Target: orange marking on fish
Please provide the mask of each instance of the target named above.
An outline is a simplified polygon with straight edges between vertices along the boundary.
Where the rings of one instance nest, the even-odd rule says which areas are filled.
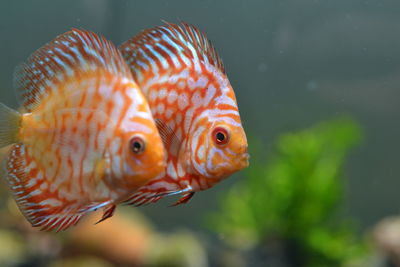
[[[64,230],[77,223],[85,213],[101,208],[105,208],[103,220],[112,216],[115,206],[125,199],[127,195],[155,177],[164,169],[164,149],[146,100],[134,81],[128,67],[118,51],[111,42],[90,32],[75,29],[70,32],[61,35],[35,52],[28,60],[17,69],[15,76],[17,91],[23,105],[24,115],[0,105],[0,114],[11,114],[9,125],[4,125],[4,129],[11,132],[18,131],[15,140],[4,140],[13,146],[6,161],[7,171],[7,180],[22,213],[31,224],[44,230]],[[131,145],[131,138],[138,138],[131,133],[139,133],[145,149],[138,155]],[[150,131],[142,132],[141,124]],[[112,142],[116,139],[120,140],[119,145]],[[128,123],[133,119],[137,124]],[[115,111],[121,109],[121,114]]]
[[[130,204],[139,205],[156,201],[163,196],[180,192],[185,196],[178,204],[187,202],[192,196],[191,192],[207,189],[231,174],[248,166],[247,143],[246,136],[242,127],[234,93],[226,76],[223,64],[214,48],[202,32],[195,27],[185,23],[181,26],[174,24],[168,24],[143,31],[120,46],[120,50],[131,68],[132,73],[147,98],[154,117],[158,122],[158,128],[167,151],[167,164],[173,164],[175,170],[167,168],[163,177],[149,182],[126,201]],[[168,71],[161,73],[162,65],[164,61],[168,62],[169,67]],[[217,138],[228,138],[227,144],[219,145]],[[158,82],[154,80],[157,74],[159,78]]]

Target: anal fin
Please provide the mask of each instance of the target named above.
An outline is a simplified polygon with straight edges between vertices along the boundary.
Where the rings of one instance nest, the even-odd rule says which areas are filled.
[[[143,187],[128,198],[124,203],[128,205],[136,206],[136,207],[156,202],[162,198],[175,195],[182,194],[182,197],[178,201],[170,206],[176,206],[182,204],[188,203],[190,199],[194,196],[195,192],[193,192],[191,186],[183,189],[169,191],[161,190],[150,190],[149,188]]]
[[[28,156],[25,145],[21,144],[15,144],[11,150],[5,163],[6,179],[19,208],[28,221],[35,227],[39,227],[45,231],[61,231],[77,224],[85,213],[91,211],[94,206],[103,206],[106,204],[100,203],[89,204],[60,198],[57,189],[53,192],[49,190],[50,185],[40,170],[36,161],[32,158]]]
[[[160,192],[155,191],[153,192],[148,192],[148,191],[144,189],[140,189],[129,197],[125,202],[124,200],[124,204],[133,206],[137,207],[145,205],[152,203],[154,203],[161,199]]]

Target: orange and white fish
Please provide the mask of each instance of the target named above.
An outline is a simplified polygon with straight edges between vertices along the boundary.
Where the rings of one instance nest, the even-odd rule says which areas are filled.
[[[149,104],[165,147],[167,152],[167,168],[161,176],[149,182],[131,196],[127,204],[140,205],[156,201],[165,195],[184,194],[176,204],[186,203],[193,195],[197,191],[208,189],[226,177],[248,166],[247,139],[242,125],[234,92],[226,75],[223,64],[217,53],[204,34],[195,27],[184,23],[180,26],[168,23],[166,25],[148,29],[124,43],[119,48],[123,56],[130,67],[135,80],[147,98]]]
[[[116,205],[128,198],[129,194],[162,172],[165,167],[164,148],[146,100],[133,79],[129,69],[118,50],[111,42],[88,31],[74,29],[59,36],[32,54],[27,62],[17,68],[15,74],[15,86],[23,107],[17,112],[0,103],[0,147],[13,144],[5,163],[6,178],[19,208],[30,223],[45,230],[63,230],[77,223],[85,213],[104,207],[104,215],[100,221],[112,216]]]

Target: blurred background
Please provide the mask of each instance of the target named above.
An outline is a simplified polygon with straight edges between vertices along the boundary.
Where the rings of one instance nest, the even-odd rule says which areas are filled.
[[[171,22],[185,21],[200,27],[213,43],[224,62],[228,76],[236,94],[243,123],[248,136],[251,153],[251,167],[206,191],[196,194],[189,204],[171,208],[166,207],[176,199],[169,198],[147,207],[118,209],[113,218],[97,226],[92,224],[100,214],[95,214],[76,228],[57,235],[40,232],[27,224],[17,210],[4,183],[1,187],[0,266],[278,266],[400,266],[400,221],[397,217],[400,209],[400,168],[398,152],[400,147],[400,2],[388,0],[337,0],[333,1],[303,0],[240,1],[236,0],[162,1],[94,0],[55,1],[51,0],[28,1],[19,0],[0,2],[0,101],[16,108],[15,96],[12,85],[14,68],[39,47],[73,27],[94,31],[119,44],[146,28],[161,25],[163,20]]]

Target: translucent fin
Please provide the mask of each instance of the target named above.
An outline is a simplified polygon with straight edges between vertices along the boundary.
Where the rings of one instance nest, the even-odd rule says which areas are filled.
[[[225,73],[225,69],[222,61],[211,43],[207,38],[204,33],[194,26],[183,22],[181,26],[176,24],[170,23],[143,31],[129,40],[122,44],[119,48],[125,59],[133,71],[134,79],[142,71],[154,70],[154,68],[167,68],[174,67],[178,69],[195,61],[202,61],[212,65],[223,73]]]
[[[180,205],[181,204],[186,203],[191,199],[194,194],[192,187],[188,187],[183,189],[170,190],[166,190],[165,188],[152,189],[150,184],[150,186],[145,186],[141,188],[129,197],[123,204],[136,206],[136,207],[156,202],[162,198],[175,195],[182,194],[182,198],[178,200],[175,204],[171,205],[172,206]],[[155,185],[158,181],[154,181]]]
[[[14,143],[18,142],[18,134],[21,123],[21,114],[16,111],[8,107],[1,103],[0,104],[0,148],[10,145]]]
[[[182,194],[182,197],[175,202],[174,204],[170,205],[170,207],[177,206],[179,205],[188,203],[193,196],[194,196],[195,192],[191,191],[193,190],[191,186],[187,186],[189,187],[180,190],[174,191],[164,192],[160,194],[155,196],[156,197],[163,197],[172,196],[180,194]]]
[[[88,31],[74,29],[70,31],[59,36],[33,53],[26,62],[17,67],[14,73],[14,85],[20,102],[27,112],[30,112],[39,104],[42,97],[51,91],[55,92],[61,88],[63,83],[69,79],[79,79],[83,74],[95,71],[101,69],[113,74],[117,74],[123,77],[131,78],[130,72],[118,50],[113,44],[104,38]]]
[[[160,197],[160,192],[149,192],[144,190],[140,190],[136,192],[125,201],[124,202],[125,205],[130,205],[135,207],[139,207],[140,206],[145,205],[159,201],[162,197],[161,195]]]
[[[28,155],[25,145],[16,143],[9,153],[8,159],[5,162],[6,179],[19,208],[28,221],[35,227],[41,227],[42,230],[49,231],[54,230],[58,232],[78,223],[85,213],[91,211],[92,207],[96,206],[100,207],[105,205],[101,203],[87,205],[79,203],[75,201],[69,201],[60,197],[59,190],[52,190],[46,178],[40,170],[36,161]]]
[[[192,191],[192,187],[188,186],[190,187],[188,187],[184,189],[173,191],[169,191],[163,192],[155,196],[157,197],[161,197],[172,196],[176,195],[181,194],[185,195],[189,193],[195,193],[193,192]]]
[[[156,118],[155,121],[158,130],[161,138],[165,147],[169,153],[176,157],[178,154],[181,142],[174,132],[163,120]]]

